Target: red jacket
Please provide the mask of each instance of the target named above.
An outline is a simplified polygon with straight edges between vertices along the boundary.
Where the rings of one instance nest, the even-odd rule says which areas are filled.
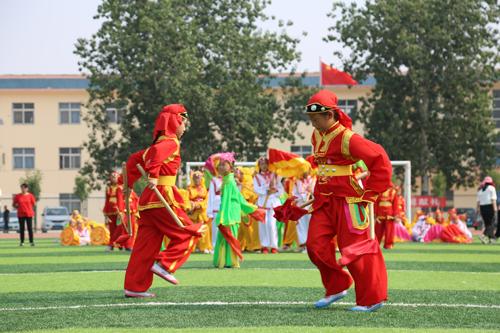
[[[399,209],[398,205],[399,201],[398,199],[396,190],[393,188],[389,188],[378,197],[375,207],[375,212],[377,216],[383,218],[392,219],[395,217],[399,217]]]
[[[166,137],[164,136],[159,138],[157,142],[143,152],[144,170],[148,173],[149,178],[158,179],[158,183],[157,188],[169,204],[175,207],[181,207],[184,202],[182,197],[175,185],[175,181],[178,169],[181,163],[180,150],[180,145],[177,137]],[[163,205],[155,193],[147,186],[142,193],[139,200],[139,211],[155,208],[162,208]]]
[[[132,214],[134,214],[138,212],[138,206],[139,198],[135,191],[132,190],[130,196],[129,203],[130,201],[130,210]]]
[[[314,151],[313,166],[318,166],[318,177],[315,188],[315,207],[319,207],[323,198],[331,196],[351,198],[355,200],[370,201],[375,202],[378,194],[383,192],[391,186],[392,167],[389,159],[384,149],[379,145],[360,136],[337,122],[329,130],[324,133],[314,130],[312,137]],[[360,186],[353,173],[353,164],[362,159],[371,174],[366,180],[364,189]],[[345,175],[334,175],[339,172]],[[328,173],[328,169],[336,171]]]
[[[16,195],[15,196],[13,200],[13,206],[17,208],[17,216],[20,217],[33,217],[34,215],[34,210],[33,208],[35,204],[36,200],[33,194],[29,193],[25,193],[27,194],[20,193]]]
[[[399,215],[400,218],[404,219],[406,214],[406,202],[403,196],[401,195],[396,195],[397,205],[397,211]]]
[[[106,187],[106,192],[105,205],[103,211],[104,215],[108,216],[111,215],[116,215],[124,211],[124,199],[123,190],[121,185],[110,185]]]

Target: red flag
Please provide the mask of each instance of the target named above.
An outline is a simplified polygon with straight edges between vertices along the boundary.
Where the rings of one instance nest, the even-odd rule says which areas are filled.
[[[357,85],[358,83],[347,73],[336,69],[326,64],[321,61],[321,85]]]

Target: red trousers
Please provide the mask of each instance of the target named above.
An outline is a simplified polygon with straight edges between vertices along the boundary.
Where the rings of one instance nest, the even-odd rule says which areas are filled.
[[[140,212],[140,218],[138,221],[138,231],[133,250],[131,254],[126,272],[124,285],[125,289],[136,292],[143,292],[148,290],[152,284],[153,280],[153,274],[150,270],[156,260],[169,272],[173,273],[186,262],[201,236],[198,230],[202,224],[193,224],[181,209],[174,209],[176,213],[187,227],[181,229],[171,217],[165,208],[156,208],[146,210]],[[170,241],[167,247],[164,251],[160,252],[161,247],[164,235],[168,237]]]
[[[108,245],[109,246],[113,246],[117,236],[115,238],[117,225],[116,224],[118,215],[109,215],[106,217],[110,220],[108,224],[108,227],[110,235],[110,239]]]
[[[313,211],[309,227],[307,242],[307,249],[309,257],[320,271],[322,282],[325,288],[325,296],[329,296],[348,289],[351,285],[354,278],[357,305],[368,306],[387,300],[387,273],[383,256],[378,245],[370,241],[369,229],[352,231],[352,226],[347,225],[344,207],[345,198],[329,196],[321,199],[323,203]],[[347,253],[350,246],[363,242],[372,244],[376,251],[368,253],[359,252],[354,255],[349,250],[351,259],[347,266],[349,273],[340,266],[335,257],[335,245],[332,241],[333,236],[337,236],[338,246],[342,254],[343,248]]]
[[[134,244],[135,234],[135,229],[136,219],[132,214],[131,218],[132,236],[120,241],[119,240],[120,236],[128,235],[128,230],[127,232],[128,224],[126,228],[125,229],[125,224],[129,223],[126,220],[116,227],[114,234],[109,238],[113,238],[113,244],[114,246],[118,246],[120,248],[132,249]]]
[[[378,220],[375,226],[375,231],[377,239],[380,245],[382,243],[382,239],[384,239],[384,248],[388,249],[394,247],[394,219],[390,219],[385,216],[378,216],[377,218]]]

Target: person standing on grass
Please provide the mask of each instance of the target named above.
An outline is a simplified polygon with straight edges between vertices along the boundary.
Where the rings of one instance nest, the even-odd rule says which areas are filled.
[[[495,186],[493,180],[490,176],[486,176],[482,182],[477,193],[477,212],[481,214],[482,220],[483,218],[485,228],[484,230],[484,234],[479,236],[482,243],[487,244],[497,241],[494,234],[494,225],[497,209],[497,196]]]
[[[269,161],[267,157],[260,157],[257,162],[256,169],[256,173],[253,179],[253,185],[254,191],[258,196],[257,203],[258,207],[266,210],[266,222],[259,224],[259,236],[263,254],[267,254],[270,252],[274,254],[278,252],[278,230],[277,221],[274,215],[274,207],[281,205],[280,196],[284,191],[282,184],[281,177],[269,170]]]
[[[140,164],[148,175],[148,184],[142,193],[139,200],[139,207],[140,217],[138,221],[138,229],[135,244],[125,273],[124,292],[126,297],[145,298],[155,297],[155,293],[147,292],[153,283],[153,273],[176,286],[179,282],[172,274],[185,263],[207,229],[205,224],[192,222],[182,208],[184,201],[175,184],[178,170],[181,164],[180,147],[179,141],[185,130],[187,121],[187,111],[182,104],[171,104],[164,107],[158,116],[155,122],[152,145],[144,151],[132,154],[127,163],[127,179],[131,189],[133,185],[135,168],[128,167],[129,164]],[[165,250],[160,252],[164,236],[168,237],[170,241]],[[172,214],[167,210],[162,201],[158,196],[158,192],[170,207]],[[183,227],[179,226],[175,220],[173,213],[182,221]]]
[[[4,227],[4,233],[8,233],[9,229],[9,227],[10,211],[7,206],[6,204],[4,207],[3,215]]]
[[[321,90],[310,98],[306,106],[306,113],[309,117],[314,128],[312,137],[313,155],[310,162],[318,169],[318,177],[314,191],[314,199],[312,216],[310,221],[306,247],[310,259],[319,269],[326,296],[315,303],[316,308],[323,308],[345,297],[350,286],[355,282],[356,306],[350,310],[362,312],[373,312],[380,308],[387,299],[387,273],[384,259],[377,240],[370,237],[368,203],[375,203],[379,195],[391,187],[392,166],[385,150],[379,145],[352,132],[352,121],[338,105],[337,95],[328,90]],[[360,186],[353,172],[355,165],[359,160],[364,161],[370,174],[364,183],[364,189]],[[332,240],[335,236],[342,256],[341,260],[336,261],[335,254],[336,250]]]
[[[33,226],[32,226],[34,214],[34,208],[36,200],[34,195],[29,192],[29,186],[24,182],[21,186],[21,193],[14,196],[13,203],[13,207],[17,209],[17,215],[19,220],[20,234],[20,246],[24,246],[25,231],[25,225],[27,225],[29,237],[30,245],[34,247],[33,232]]]
[[[266,211],[262,209],[258,209],[256,205],[247,202],[241,193],[237,185],[234,174],[234,153],[220,153],[213,159],[216,163],[217,172],[222,177],[223,181],[221,192],[221,203],[219,212],[216,218],[213,222],[219,231],[217,235],[216,244],[214,248],[214,254],[213,261],[214,267],[221,268],[240,268],[240,263],[243,259],[241,247],[238,238],[238,231],[241,221],[243,215],[249,215],[260,221],[265,221]]]
[[[117,171],[112,171],[109,177],[109,183],[106,188],[105,203],[103,210],[103,213],[105,217],[105,222],[108,227],[110,235],[110,239],[108,244],[107,251],[113,251],[114,247],[114,243],[119,235],[115,232],[118,226],[120,221],[123,216],[125,207],[123,188],[118,182],[120,175]]]

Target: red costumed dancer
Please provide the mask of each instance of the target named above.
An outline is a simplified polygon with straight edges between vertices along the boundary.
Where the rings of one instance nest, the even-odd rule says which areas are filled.
[[[120,235],[116,232],[118,225],[118,219],[123,219],[123,213],[125,208],[123,190],[122,185],[119,184],[119,178],[120,176],[118,172],[114,171],[110,175],[109,179],[109,183],[106,188],[105,205],[103,211],[110,234],[110,239],[107,250],[113,250],[114,245],[116,238]]]
[[[370,237],[367,203],[376,201],[378,195],[388,189],[391,185],[392,168],[388,156],[382,147],[352,132],[352,120],[337,106],[337,97],[332,91],[322,90],[309,99],[306,110],[315,129],[312,136],[312,142],[314,150],[313,166],[318,167],[318,178],[314,191],[313,211],[307,239],[307,251],[312,262],[319,268],[326,295],[314,305],[319,308],[325,307],[344,297],[354,280],[357,306],[353,307],[353,311],[371,312],[381,307],[387,298],[387,274],[384,260],[378,242]],[[358,160],[363,160],[370,173],[362,188],[353,174],[353,166]],[[342,257],[338,262],[335,257],[335,245],[330,241],[336,236]],[[342,269],[343,265],[347,266],[349,273]]]
[[[201,224],[193,224],[181,207],[183,200],[175,185],[176,175],[181,162],[179,139],[185,130],[186,109],[181,104],[173,104],[164,107],[156,119],[153,137],[153,144],[146,150],[133,154],[127,163],[128,184],[132,184],[138,177],[137,168],[132,166],[136,163],[141,165],[148,174],[148,186],[140,196],[139,205],[140,218],[138,222],[138,232],[125,276],[125,297],[155,297],[153,293],[147,292],[153,282],[153,273],[173,284],[179,283],[172,274],[186,262],[206,228]],[[154,191],[155,186],[184,226],[180,227]],[[161,245],[165,235],[171,240],[166,249],[160,253]]]
[[[384,240],[384,249],[392,249],[394,246],[394,228],[395,218],[399,219],[398,202],[397,191],[393,186],[384,192],[379,196],[375,205],[376,222],[375,228],[377,240],[381,244],[383,238]]]
[[[131,222],[129,227],[127,214],[123,213],[123,218],[120,224],[116,227],[115,234],[111,237],[113,237],[114,241],[113,245],[118,247],[121,249],[132,250],[135,239],[137,227],[136,222],[138,214],[138,204],[139,198],[135,192],[131,190],[129,198],[130,206],[130,216]],[[132,231],[127,230],[130,226]],[[120,178],[119,184],[122,183]]]

